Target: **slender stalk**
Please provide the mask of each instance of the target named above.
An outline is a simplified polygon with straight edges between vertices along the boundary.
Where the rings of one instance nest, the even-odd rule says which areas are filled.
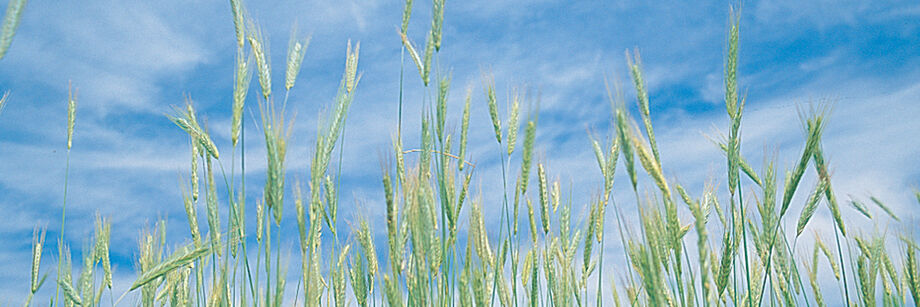
[[[62,206],[61,223],[60,234],[58,248],[59,253],[59,257],[63,257],[64,236],[65,230],[64,230],[66,214],[67,193],[68,189],[70,156],[71,151],[68,147],[65,160],[66,158],[63,202]],[[55,301],[58,299],[60,287],[60,282],[55,282],[56,286],[55,295],[52,299],[51,306],[53,306]],[[57,276],[56,280],[60,281],[60,273],[63,269],[62,266],[63,262],[59,258],[57,272]]]
[[[604,233],[601,233],[600,249],[598,252],[599,256],[599,260],[598,279],[596,292],[597,292],[596,302],[596,306],[603,306],[603,301],[601,288],[602,288],[603,265],[604,255],[604,250],[605,242],[604,237],[605,237]],[[602,219],[603,224],[604,217],[598,217]],[[587,288],[586,290],[586,299],[587,297]]]
[[[844,285],[844,291],[846,303],[846,307],[851,305],[849,295],[848,287],[847,278],[842,251],[841,252],[841,247],[839,235],[839,229],[836,227],[834,227],[834,231],[837,250],[840,263],[842,276]]]
[[[504,149],[501,143],[498,143],[500,159],[502,168],[503,197],[502,210],[502,214],[500,218],[499,229],[499,242],[502,242],[503,232],[506,228],[510,237],[511,232],[510,225],[511,221],[508,212],[507,180],[505,162],[505,157],[503,153]],[[498,273],[503,273],[504,262],[500,263],[496,263],[495,274],[493,277],[493,282],[490,300],[490,304],[494,303],[494,298],[499,279]],[[501,228],[501,226],[505,226],[505,228]]]
[[[747,222],[745,217],[746,213],[742,196],[743,194],[740,181],[740,176],[736,176],[738,179],[737,183],[738,189],[738,194],[739,204],[741,212],[742,234],[742,239],[744,247],[745,274],[747,286],[748,301],[748,307],[753,306],[752,288],[750,272],[748,242],[746,234]]]

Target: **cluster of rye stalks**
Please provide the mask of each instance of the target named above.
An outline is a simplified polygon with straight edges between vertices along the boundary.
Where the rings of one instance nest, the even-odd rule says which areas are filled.
[[[826,112],[820,107],[800,112],[806,137],[799,161],[778,181],[775,163],[768,160],[759,172],[740,153],[744,101],[736,80],[740,19],[732,13],[728,34],[725,67],[725,105],[730,123],[727,136],[715,142],[726,155],[728,199],[709,185],[696,197],[664,173],[652,126],[647,93],[638,53],[626,56],[642,125],[638,125],[627,111],[620,89],[608,90],[614,117],[608,141],[592,140],[602,189],[587,205],[587,219],[572,218],[573,204],[543,163],[534,159],[539,110],[522,111],[525,95],[511,94],[507,116],[501,116],[493,79],[485,76],[482,84],[501,164],[501,178],[487,179],[501,184],[503,193],[487,199],[470,197],[470,183],[476,172],[467,149],[472,89],[467,89],[458,138],[446,125],[451,80],[436,65],[441,46],[445,0],[433,0],[431,25],[423,47],[413,43],[408,29],[413,3],[407,0],[399,33],[405,51],[418,70],[424,95],[419,147],[407,149],[402,142],[402,71],[396,136],[390,161],[385,161],[381,183],[385,196],[386,230],[371,229],[367,220],[354,220],[346,230],[338,212],[341,149],[347,116],[361,78],[358,72],[359,44],[348,45],[344,70],[331,110],[319,123],[306,187],[297,183],[287,196],[285,158],[293,120],[284,115],[289,92],[295,84],[309,39],[293,33],[288,47],[283,99],[276,105],[267,45],[255,21],[248,20],[241,0],[230,0],[238,50],[232,106],[230,176],[223,175],[227,204],[219,201],[215,169],[225,170],[218,150],[190,101],[167,118],[189,135],[192,169],[182,197],[189,224],[189,241],[178,245],[165,240],[165,223],[158,223],[139,238],[136,280],[125,295],[112,293],[112,272],[109,256],[110,223],[99,217],[94,236],[84,249],[79,277],[72,277],[72,257],[61,233],[52,305],[79,306],[116,305],[129,293],[143,306],[231,305],[274,306],[288,305],[321,306],[369,305],[410,306],[597,306],[826,305],[825,298],[838,295],[847,306],[903,306],[920,301],[916,244],[911,236],[861,235],[846,227],[821,145]],[[256,218],[247,217],[245,182],[245,131],[242,118],[253,73],[261,90],[257,99],[268,164],[264,188],[254,206]],[[822,204],[833,218],[835,227],[815,236],[811,249],[796,245]],[[29,302],[45,281],[39,267],[45,236],[35,231]],[[296,235],[300,248],[299,279],[287,279],[290,264],[281,252],[282,241]],[[616,233],[627,262],[607,264],[618,269],[604,270],[606,235]],[[880,199],[870,199],[885,215],[876,215],[857,198],[845,202],[870,219],[899,219]],[[294,203],[298,234],[282,233],[283,205]],[[76,96],[68,98],[68,158],[74,128]],[[499,225],[487,227],[483,218],[485,206],[501,208]],[[807,191],[798,191],[807,173],[814,173],[818,183]],[[636,199],[614,200],[614,189],[631,189]],[[204,203],[207,234],[202,234],[197,210]],[[613,182],[621,162],[630,182]],[[386,232],[387,242],[375,242],[374,232]],[[803,204],[793,200],[796,193],[810,193]],[[796,220],[796,233],[786,233],[788,220]],[[822,265],[834,276],[817,276]],[[100,302],[107,288],[112,300]],[[833,235],[832,243],[825,243],[822,235]],[[9,46],[5,33],[0,47]]]

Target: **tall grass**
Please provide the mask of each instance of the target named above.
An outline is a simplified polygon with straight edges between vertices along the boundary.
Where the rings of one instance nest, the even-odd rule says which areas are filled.
[[[916,304],[920,298],[917,243],[909,234],[857,234],[842,217],[821,140],[828,116],[825,106],[799,111],[804,133],[801,157],[779,181],[774,159],[766,156],[761,171],[753,168],[741,151],[742,115],[746,100],[739,88],[740,17],[731,12],[724,69],[725,105],[729,120],[727,136],[714,142],[725,153],[727,173],[695,193],[668,175],[654,133],[652,107],[638,51],[625,54],[642,125],[629,113],[618,83],[608,94],[614,112],[609,137],[589,136],[599,172],[600,193],[590,196],[585,219],[575,216],[580,207],[554,177],[550,162],[537,158],[539,109],[525,91],[513,90],[503,111],[492,75],[483,75],[483,97],[476,99],[472,88],[466,88],[459,137],[447,126],[452,77],[438,66],[443,39],[445,0],[433,0],[430,30],[421,37],[408,32],[414,1],[406,1],[398,39],[418,71],[419,79],[404,79],[401,67],[397,131],[391,154],[382,161],[381,185],[384,193],[385,229],[377,230],[362,214],[343,228],[339,200],[346,121],[360,84],[359,43],[347,42],[343,72],[332,104],[320,118],[305,186],[298,182],[287,190],[287,148],[294,122],[284,111],[309,43],[309,36],[291,35],[285,65],[284,98],[277,104],[273,91],[269,46],[256,21],[249,18],[241,0],[229,1],[237,46],[231,118],[230,176],[223,175],[224,163],[205,123],[200,122],[191,98],[167,117],[188,136],[191,155],[189,182],[181,184],[190,237],[184,242],[166,242],[164,221],[144,231],[138,241],[137,276],[126,294],[112,294],[113,273],[109,257],[111,224],[100,217],[76,276],[63,230],[59,237],[54,304],[69,306],[118,305],[126,295],[136,295],[141,306],[288,306],[407,306],[637,306],[773,306],[826,305],[830,298],[842,296],[844,304],[860,306]],[[261,90],[256,97],[267,165],[263,197],[247,206],[245,186],[246,125],[242,123],[253,73]],[[477,196],[469,185],[477,173],[468,144],[470,129],[489,130],[494,136],[502,178],[478,178],[502,188],[502,195]],[[403,87],[415,83],[423,88],[419,145],[403,143],[402,111]],[[36,228],[33,241],[31,275],[26,307],[46,280],[39,266],[45,249],[45,229]],[[852,196],[849,204],[869,220],[900,223],[901,218],[881,199],[870,197],[883,217]],[[626,263],[611,263],[620,270],[605,269],[607,235],[615,232]],[[487,107],[490,123],[470,124],[471,104],[481,100]],[[76,98],[68,98],[68,167],[76,114]],[[794,197],[813,168],[816,184],[804,202]],[[293,219],[282,214],[284,205],[293,203],[297,234],[282,233],[283,225]],[[282,241],[293,236],[298,241],[299,259],[282,254]],[[816,230],[811,221],[822,213],[832,216],[834,229]],[[499,224],[486,224],[486,208],[500,208]],[[799,211],[794,234],[787,232],[787,213]],[[628,185],[613,181],[621,161],[629,180]],[[206,234],[198,223],[198,203],[204,201]],[[618,189],[632,190],[635,198],[616,199]],[[299,272],[295,285],[287,278],[290,264]],[[220,170],[227,203],[218,196]],[[814,240],[800,242],[800,238],[808,230],[814,231]],[[833,231],[835,250],[822,240]],[[720,198],[717,186],[728,187],[728,199]],[[103,302],[103,289],[110,289],[110,302]],[[241,155],[239,179],[236,172],[237,154]],[[425,45],[415,45],[412,38],[424,38]],[[375,240],[376,233],[385,233],[386,241]],[[62,205],[62,231],[67,213]],[[254,205],[255,217],[245,217]]]

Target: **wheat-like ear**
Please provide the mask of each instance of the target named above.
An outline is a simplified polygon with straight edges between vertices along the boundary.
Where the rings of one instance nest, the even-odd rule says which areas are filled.
[[[265,194],[265,203],[275,218],[276,224],[280,224],[282,213],[284,191],[285,173],[285,162],[287,143],[290,136],[291,126],[291,122],[285,123],[284,109],[277,113],[273,105],[269,104],[268,106],[260,105],[260,110],[266,146],[267,165],[266,176],[266,181],[264,190]]]
[[[427,87],[429,83],[433,56],[435,47],[434,46],[434,31],[430,30],[428,33],[423,57],[422,58],[423,65],[422,78],[425,86]]]
[[[2,33],[0,33],[0,60],[4,57],[10,46],[17,27],[18,27],[23,9],[26,4],[27,0],[11,0],[8,4],[2,26]]]
[[[188,222],[190,228],[190,232],[194,243],[197,245],[201,245],[201,236],[197,218],[196,203],[188,193],[183,190],[183,196],[184,206],[187,214]]]
[[[440,143],[444,143],[446,119],[447,115],[447,103],[451,80],[450,76],[445,76],[440,81],[438,85],[438,94],[436,103],[435,118],[436,124],[435,128],[437,137]],[[447,142],[444,146],[449,146],[451,142]],[[448,150],[444,150],[444,152],[451,152]]]
[[[811,263],[805,262],[803,264],[808,274],[809,281],[813,291],[814,298],[816,302],[817,306],[825,306],[822,296],[820,288],[818,284],[817,276],[818,254],[819,249],[817,245],[813,247],[812,259]]]
[[[67,134],[67,149],[70,150],[72,146],[72,140],[74,129],[75,120],[76,104],[76,93],[72,90],[72,86],[68,85],[68,111]]]
[[[729,276],[731,272],[732,260],[735,254],[731,232],[727,229],[723,230],[722,247],[722,251],[718,268],[715,280],[716,286],[716,297],[720,297],[728,284]]]
[[[444,14],[445,4],[446,0],[433,0],[432,17],[432,24],[431,28],[432,32],[432,39],[433,45],[436,51],[439,51],[440,49],[442,38],[442,30]]]
[[[596,159],[602,176],[606,179],[608,175],[606,172],[607,171],[606,164],[606,159],[600,145],[596,139],[592,135],[590,138]]]
[[[59,280],[59,284],[68,302],[77,305],[82,305],[82,300],[77,290],[73,286],[70,281]]]
[[[424,80],[427,87],[427,81],[425,81],[425,77],[424,73],[425,69],[425,64],[423,64],[422,60],[419,55],[414,46],[407,36],[404,31],[399,33],[401,39],[404,46],[409,52],[410,57],[413,61],[417,67],[420,77]]]
[[[519,94],[516,93],[513,95],[511,109],[509,116],[507,131],[507,152],[509,156],[512,154],[515,148],[518,128],[519,128],[520,98]]]
[[[873,218],[867,207],[861,201],[854,199],[851,195],[850,198],[849,205],[860,213],[867,218],[871,220]]]
[[[10,95],[10,91],[6,91],[0,98],[0,112],[1,114],[4,107],[5,107],[8,101],[9,95]]]
[[[96,226],[96,234],[94,252],[94,259],[101,262],[103,269],[103,276],[102,287],[112,288],[112,271],[110,257],[111,223],[97,215]]]
[[[191,196],[191,200],[197,202],[199,195],[200,186],[199,188],[198,168],[199,163],[197,159],[201,156],[201,149],[199,149],[200,145],[199,144],[194,137],[190,136],[191,150],[191,165],[190,172],[191,190],[192,188]]]
[[[265,209],[262,200],[257,200],[256,205],[256,210],[257,232],[257,242],[262,242],[264,231],[264,219]]]
[[[398,279],[391,279],[389,275],[384,275],[384,285],[385,289],[386,299],[390,306],[404,306],[405,304],[402,295],[402,291],[400,283]]]
[[[906,250],[904,270],[908,288],[915,302],[920,302],[920,271],[918,271],[918,265],[916,253],[916,245],[913,239],[904,238],[903,240],[906,244]]]
[[[368,284],[371,291],[373,290],[374,278],[378,270],[378,263],[376,250],[373,244],[373,237],[367,221],[364,219],[360,219],[359,226],[356,237],[364,252],[365,260],[368,266],[368,273],[370,281]]]
[[[740,14],[736,14],[733,8],[730,9],[730,19],[729,34],[727,48],[728,48],[724,66],[725,81],[725,99],[727,111],[730,118],[735,118],[738,107],[737,73],[738,61],[738,45],[740,32],[739,30]]]
[[[874,203],[893,219],[896,221],[900,222],[900,220],[896,214],[886,205],[877,198],[873,196],[870,196],[870,200]]]
[[[30,287],[30,291],[33,295],[39,288],[44,281],[44,279],[39,280],[39,268],[41,260],[42,252],[44,246],[46,230],[43,228],[40,229],[36,227],[33,232],[32,253],[31,280]]]
[[[252,48],[257,67],[258,76],[264,100],[268,101],[268,98],[271,94],[271,78],[270,55],[268,45],[263,36],[260,27],[250,20],[247,38]]]
[[[586,276],[582,278],[587,278],[589,267],[591,263],[591,255],[593,248],[593,243],[596,238],[599,242],[599,237],[595,238],[598,229],[597,229],[600,212],[601,201],[594,201],[595,205],[590,205],[590,211],[587,222],[584,242],[583,247],[583,265],[582,272]]]
[[[781,208],[780,216],[783,216],[788,207],[807,166],[809,160],[813,159],[814,153],[820,148],[820,140],[822,133],[824,124],[823,119],[823,114],[817,113],[805,120],[807,132],[808,133],[805,148],[801,157],[798,163],[793,170],[790,178],[786,181],[784,191]]]
[[[637,95],[637,102],[642,119],[649,141],[652,153],[657,163],[661,163],[657,145],[650,118],[649,103],[648,95],[645,83],[642,77],[641,66],[641,60],[637,49],[632,57],[627,49],[626,55],[627,61],[636,91]]]
[[[544,167],[542,164],[538,164],[538,171],[539,193],[540,212],[541,216],[542,228],[544,235],[548,234],[550,225],[549,222],[549,210],[550,206],[549,201],[549,195],[546,175]]]
[[[351,48],[351,42],[349,39],[347,46],[346,58],[345,79],[345,84],[347,92],[350,93],[352,92],[357,84],[359,77],[357,77],[357,67],[360,48],[360,42],[356,43],[354,49]]]
[[[368,285],[368,280],[365,271],[366,267],[364,258],[362,258],[358,252],[353,254],[352,262],[348,271],[352,290],[358,305],[363,307],[367,306],[367,300],[369,292]]]
[[[166,115],[170,120],[184,131],[190,135],[193,140],[193,146],[199,146],[205,150],[207,154],[216,159],[219,159],[219,153],[215,145],[206,131],[199,125],[194,107],[191,98],[187,97],[186,100],[186,107],[184,111],[179,108],[174,108],[176,115]]]
[[[797,225],[797,231],[796,236],[802,235],[801,234],[808,222],[813,216],[817,208],[817,206],[825,189],[827,185],[827,181],[821,180],[816,187],[813,193],[809,198],[799,218]]]
[[[637,181],[635,167],[635,158],[633,154],[633,142],[631,139],[631,135],[625,108],[621,106],[615,110],[617,136],[619,140],[620,148],[625,159],[624,162],[634,191],[637,187]]]
[[[401,33],[404,37],[407,33],[407,32],[409,21],[411,16],[413,0],[406,0],[402,17],[401,30],[400,34]]]
[[[629,125],[631,126],[629,139],[633,142],[632,146],[635,149],[640,161],[640,163],[647,172],[654,180],[656,184],[663,193],[665,202],[669,202],[671,199],[671,194],[669,186],[663,174],[663,171],[651,152],[644,144],[644,139],[636,132],[637,128],[633,125]]]
[[[497,142],[500,144],[502,143],[502,133],[501,124],[498,113],[497,106],[497,101],[495,92],[494,81],[491,76],[486,76],[488,77],[484,77],[483,83],[488,105],[489,114]]]
[[[340,307],[345,306],[345,282],[346,278],[345,273],[345,261],[351,245],[346,245],[340,252],[338,256],[338,260],[333,268],[332,277],[332,284],[335,306]]]
[[[232,110],[231,137],[234,148],[238,141],[241,130],[243,110],[250,83],[251,82],[252,72],[251,68],[253,59],[253,54],[246,56],[242,47],[238,47],[236,61],[237,67],[235,75],[234,90]]]
[[[831,251],[826,245],[816,231],[815,236],[815,243],[828,261],[835,276],[835,279],[840,280],[841,274],[840,268],[837,262],[835,257]]]
[[[466,92],[466,96],[462,115],[461,124],[460,144],[458,156],[459,158],[458,169],[462,171],[464,167],[467,143],[467,137],[468,133],[471,101],[472,91],[472,87],[468,87]]]
[[[763,182],[754,170],[747,161],[740,155],[735,157],[742,171],[753,181],[759,186],[763,186]],[[726,155],[729,153],[727,145],[724,142],[714,141]]]
[[[217,198],[216,185],[213,174],[211,158],[207,156],[206,161],[206,179],[208,192],[206,196],[207,221],[208,221],[209,232],[213,247],[217,254],[221,256],[221,250],[220,246],[221,240],[220,236],[221,232],[220,217],[218,209]]]
[[[306,208],[304,204],[303,197],[301,190],[301,185],[298,181],[294,186],[295,208],[297,224],[298,224],[299,238],[300,247],[301,247],[302,256],[306,258],[307,246],[307,226],[306,221],[307,215]]]
[[[242,2],[244,0],[230,0],[231,8],[231,12],[233,16],[233,21],[234,25],[235,33],[237,40],[238,48],[242,48],[245,42],[244,19],[244,8]]]
[[[170,258],[145,271],[131,286],[130,290],[136,289],[180,267],[188,264],[197,259],[206,255],[211,252],[211,244],[203,244],[195,248],[195,244],[191,244],[183,247],[172,254]]]

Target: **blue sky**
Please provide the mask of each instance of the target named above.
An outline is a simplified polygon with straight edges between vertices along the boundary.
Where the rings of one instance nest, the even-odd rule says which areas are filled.
[[[30,238],[35,225],[47,227],[49,243],[59,235],[66,148],[66,99],[69,80],[79,89],[76,129],[71,159],[66,232],[69,244],[77,251],[90,235],[96,213],[112,220],[116,282],[122,290],[133,281],[137,238],[143,227],[168,217],[170,242],[177,243],[188,238],[178,176],[187,176],[189,152],[186,136],[163,116],[190,94],[219,148],[229,154],[229,126],[235,50],[233,27],[228,1],[99,1],[29,2],[9,53],[0,62],[0,90],[10,90],[11,99],[0,115],[0,208],[9,217],[0,226],[0,303],[18,303],[27,291]],[[698,197],[709,177],[724,181],[724,158],[704,136],[726,131],[727,118],[722,100],[722,66],[730,3],[721,1],[517,1],[493,1],[448,1],[439,69],[453,78],[448,126],[457,129],[465,88],[474,88],[469,159],[478,164],[474,194],[482,194],[488,216],[497,216],[501,172],[481,84],[482,73],[494,74],[503,115],[511,89],[528,89],[540,96],[537,155],[572,194],[576,216],[584,215],[583,205],[601,184],[587,132],[607,137],[611,119],[603,78],[622,82],[627,104],[635,112],[635,97],[627,78],[624,50],[638,48],[651,98],[651,112],[666,175],[684,184]],[[765,156],[777,156],[779,169],[790,169],[805,142],[796,110],[812,102],[829,101],[833,106],[824,139],[839,198],[876,196],[888,203],[907,221],[899,225],[880,220],[865,223],[864,231],[901,229],[916,222],[911,189],[920,186],[920,144],[916,136],[920,123],[920,5],[910,1],[781,1],[745,2],[742,6],[739,83],[748,100],[742,127],[743,153],[758,169]],[[291,93],[287,111],[297,115],[288,155],[289,182],[306,178],[318,113],[331,105],[343,67],[347,40],[361,43],[359,71],[363,73],[345,133],[341,216],[349,220],[361,211],[378,230],[384,225],[379,153],[388,151],[396,126],[401,44],[396,31],[402,15],[402,1],[353,0],[248,1],[248,14],[262,26],[270,45],[274,84],[282,84],[286,47],[295,20],[299,33],[313,33],[298,80]],[[424,93],[413,65],[406,61],[404,119],[407,149],[417,147],[419,119]],[[264,145],[250,133],[247,166],[249,191],[259,191],[264,172]],[[417,0],[409,31],[411,39],[421,45],[430,23],[430,3]],[[614,188],[628,208],[635,208],[621,173]],[[818,229],[830,226],[829,216],[821,210],[811,226]],[[622,254],[619,245],[609,241],[604,254],[615,259]],[[246,103],[255,111],[256,81]],[[53,271],[53,257],[46,253],[43,270]],[[257,131],[251,116],[247,115],[247,131]],[[847,217],[862,222],[853,210],[845,209]],[[261,194],[249,193],[250,205]],[[681,211],[681,220],[690,221],[689,213]],[[286,223],[294,234],[294,219]]]

